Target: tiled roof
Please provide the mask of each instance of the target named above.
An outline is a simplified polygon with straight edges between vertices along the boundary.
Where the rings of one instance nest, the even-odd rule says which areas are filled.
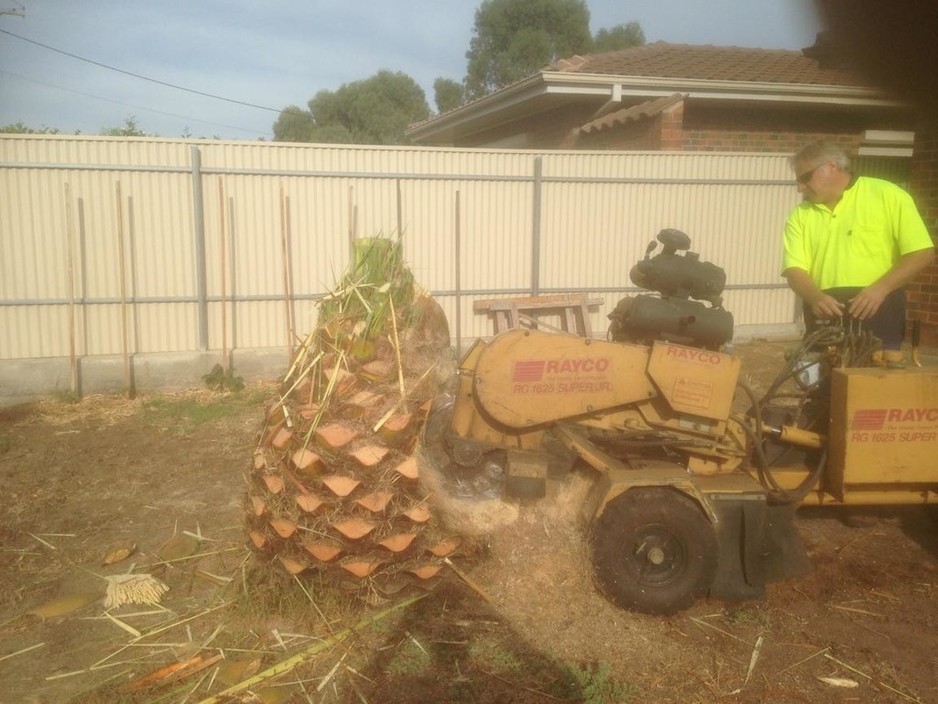
[[[691,45],[657,42],[623,50],[561,59],[543,70],[573,73],[703,80],[839,86],[862,86],[867,85],[853,72],[839,67],[822,67],[817,60],[804,56],[801,51],[760,49],[703,45]]]
[[[581,131],[587,133],[604,130],[618,125],[649,118],[659,114],[666,109],[681,102],[685,97],[680,94],[675,94],[611,112],[588,122],[580,127]]]

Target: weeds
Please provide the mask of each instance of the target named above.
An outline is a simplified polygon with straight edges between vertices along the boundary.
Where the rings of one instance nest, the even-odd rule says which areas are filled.
[[[583,704],[618,704],[628,700],[638,692],[633,686],[616,682],[610,678],[610,666],[608,662],[603,661],[593,666],[570,663],[566,665],[567,670],[577,686]]]
[[[216,364],[209,374],[204,375],[202,378],[208,388],[214,391],[219,391],[238,392],[243,390],[245,386],[242,376],[235,376],[231,368],[224,370],[221,364]]]
[[[489,670],[498,674],[509,674],[523,671],[523,662],[516,654],[506,649],[499,643],[484,637],[472,641],[468,650],[469,657],[474,661],[482,665],[482,669]]]
[[[175,398],[170,396],[158,396],[145,399],[142,404],[141,415],[143,422],[153,425],[169,426],[173,429],[183,433],[190,431],[204,424],[220,420],[242,412],[248,408],[255,408],[263,404],[264,395],[257,391],[242,391],[208,399],[188,397]]]
[[[402,646],[396,649],[393,657],[387,665],[387,673],[397,676],[411,676],[421,674],[431,666],[432,659],[428,652],[417,644],[413,639],[407,639]]]
[[[764,631],[770,630],[771,626],[771,619],[764,609],[753,607],[744,607],[742,608],[727,609],[724,613],[727,622],[735,626],[750,624],[754,624]]]

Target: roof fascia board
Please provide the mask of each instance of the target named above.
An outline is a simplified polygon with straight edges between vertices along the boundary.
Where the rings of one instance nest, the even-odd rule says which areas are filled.
[[[800,97],[812,97],[818,100],[810,102],[828,102],[843,104],[845,100],[857,105],[902,106],[903,102],[885,97],[882,93],[872,88],[841,86],[756,82],[747,82],[624,76],[607,74],[574,74],[554,72],[543,72],[548,93],[575,94],[578,87],[582,87],[584,96],[595,94],[596,85],[605,86],[608,95],[620,90],[622,95],[638,95],[659,96],[680,93],[697,98],[723,98],[765,100],[796,100]],[[555,89],[565,87],[563,91]]]
[[[418,125],[405,131],[406,135],[412,138],[426,134],[431,135],[440,130],[452,128],[488,115],[500,112],[505,109],[528,101],[546,93],[548,89],[543,80],[543,74],[539,73],[521,81]]]

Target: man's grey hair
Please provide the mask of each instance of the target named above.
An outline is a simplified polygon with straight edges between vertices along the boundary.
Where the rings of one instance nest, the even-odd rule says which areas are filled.
[[[851,159],[844,149],[836,143],[826,140],[822,140],[805,145],[789,159],[791,166],[808,165],[815,167],[828,161],[832,161],[843,171],[852,172]]]

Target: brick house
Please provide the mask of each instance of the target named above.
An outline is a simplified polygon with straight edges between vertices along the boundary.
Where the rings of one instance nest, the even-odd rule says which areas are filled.
[[[827,52],[821,42],[803,51],[654,43],[622,50],[559,60],[533,75],[468,104],[411,126],[406,134],[414,144],[482,148],[697,151],[792,153],[805,143],[822,138],[837,141],[854,155],[857,172],[891,179],[910,189],[934,237],[938,228],[938,132],[906,102],[874,86]],[[922,344],[938,345],[938,266],[933,266],[909,286],[910,315],[924,321]]]

